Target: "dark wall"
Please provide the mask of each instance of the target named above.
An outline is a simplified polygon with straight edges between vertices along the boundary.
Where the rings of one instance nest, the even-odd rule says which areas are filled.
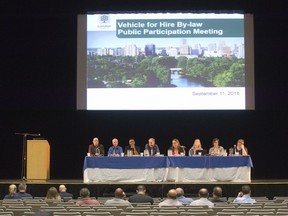
[[[33,1],[3,1],[0,10],[0,45],[1,49],[0,66],[0,97],[1,101],[0,114],[0,162],[1,178],[6,179],[21,178],[22,150],[22,136],[14,134],[23,132],[40,133],[48,140],[51,146],[51,179],[81,179],[83,162],[89,144],[94,136],[98,136],[107,149],[113,137],[118,137],[121,146],[125,147],[130,137],[134,137],[138,145],[143,147],[149,137],[155,137],[163,153],[165,153],[173,138],[179,138],[182,144],[190,148],[195,138],[200,138],[205,148],[210,148],[212,138],[218,137],[225,148],[232,146],[238,138],[244,138],[254,163],[252,174],[252,179],[286,179],[288,174],[277,169],[287,165],[285,158],[287,150],[286,127],[288,117],[287,110],[288,106],[287,99],[288,94],[286,77],[287,70],[286,66],[288,26],[288,9],[281,0],[214,1],[178,0],[173,3],[159,0],[149,1],[119,1],[115,0],[97,1]],[[91,10],[98,11],[167,10],[177,9],[182,10],[243,10],[254,14],[255,36],[255,77],[256,111],[132,111],[76,111],[76,70],[77,14]]]

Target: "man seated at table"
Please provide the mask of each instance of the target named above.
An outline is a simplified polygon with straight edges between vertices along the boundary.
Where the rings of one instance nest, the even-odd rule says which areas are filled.
[[[129,146],[126,146],[124,151],[125,155],[128,155],[128,150],[131,150],[132,155],[139,155],[140,153],[140,147],[135,145],[135,140],[133,139],[129,139]]]
[[[152,204],[154,203],[154,201],[152,197],[147,195],[146,194],[146,187],[143,185],[138,185],[136,192],[138,193],[129,197],[128,201],[132,203],[148,203],[148,202]]]
[[[100,156],[100,155],[104,156],[105,152],[104,153],[104,148],[103,144],[101,144],[99,143],[99,139],[96,137],[94,137],[92,141],[92,144],[89,145],[88,152],[91,156]]]
[[[108,156],[120,156],[123,152],[123,150],[121,146],[118,146],[118,139],[114,138],[112,140],[112,145],[108,150]]]
[[[108,200],[103,204],[106,206],[130,206],[132,207],[131,203],[129,201],[125,200],[125,196],[126,197],[124,192],[122,188],[117,188],[114,193],[114,198]]]
[[[161,154],[160,153],[160,151],[158,146],[155,142],[155,139],[153,138],[149,138],[148,142],[145,146],[145,150],[147,150],[149,155],[152,156]]]

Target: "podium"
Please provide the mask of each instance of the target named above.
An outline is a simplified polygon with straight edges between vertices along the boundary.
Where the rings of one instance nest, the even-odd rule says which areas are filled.
[[[27,140],[27,179],[30,180],[34,179],[41,180],[45,180],[50,179],[50,146],[47,140]]]

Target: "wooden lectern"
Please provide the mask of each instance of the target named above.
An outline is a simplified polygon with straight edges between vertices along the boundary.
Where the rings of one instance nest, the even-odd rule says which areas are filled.
[[[27,178],[28,180],[33,179],[45,180],[50,179],[50,146],[47,140],[27,140]]]

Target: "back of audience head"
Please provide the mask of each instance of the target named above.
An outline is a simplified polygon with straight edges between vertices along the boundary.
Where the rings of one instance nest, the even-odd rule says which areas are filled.
[[[125,198],[125,194],[122,188],[117,188],[114,193],[115,198],[124,199]]]
[[[21,192],[25,192],[27,188],[27,185],[24,183],[20,183],[18,186],[18,190]]]
[[[146,192],[146,187],[143,185],[138,185],[136,191],[138,194],[145,194]]]
[[[86,198],[90,197],[90,192],[88,188],[82,188],[79,193],[80,197],[82,198]]]
[[[207,189],[205,188],[201,188],[198,193],[199,197],[202,198],[208,198],[209,197],[209,193]]]
[[[183,189],[179,187],[180,188],[176,188],[177,196],[178,197],[184,196],[184,190]]]
[[[171,199],[176,199],[177,197],[177,193],[175,189],[170,189],[167,194],[167,197]]]
[[[59,186],[59,192],[66,192],[67,189],[65,185],[63,185],[63,184]]]
[[[213,193],[211,194],[215,197],[222,197],[222,188],[218,186],[216,186],[213,188]]]
[[[50,187],[47,192],[46,197],[46,199],[58,199],[56,200],[61,199],[57,189],[54,187]]]
[[[250,195],[251,191],[251,189],[249,185],[243,185],[241,189],[241,191],[243,194],[244,195]]]
[[[16,194],[17,190],[17,188],[15,184],[11,184],[9,187],[9,192],[10,196],[14,196]]]

